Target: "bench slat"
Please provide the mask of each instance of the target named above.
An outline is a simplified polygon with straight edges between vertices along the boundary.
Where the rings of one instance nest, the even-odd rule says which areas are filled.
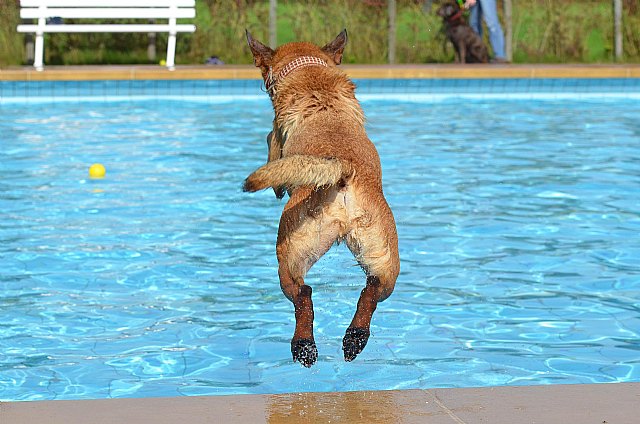
[[[23,24],[17,26],[17,32],[35,33],[34,68],[41,72],[44,68],[44,33],[95,33],[100,32],[107,33],[164,32],[168,33],[166,65],[169,70],[175,70],[176,36],[178,32],[194,32],[197,28],[192,24],[176,24],[176,19],[188,19],[195,18],[195,0],[20,0],[21,8],[20,16],[24,19],[37,19],[38,24]],[[168,23],[164,24],[63,24],[45,21],[51,17],[58,17],[68,19],[157,19],[168,19]]]
[[[129,18],[133,19],[172,18],[195,18],[196,13],[194,8],[180,8],[176,9],[164,8],[48,8],[44,9],[34,8],[24,8],[19,12],[22,19],[33,19],[55,17],[67,18],[71,19],[75,18],[114,19],[125,19]]]
[[[49,25],[42,27],[43,32],[48,33],[74,33],[97,32],[123,33],[130,32],[169,32],[173,29],[177,32],[195,32],[196,28],[193,24],[179,24],[173,27],[167,24],[63,24],[61,25]],[[27,33],[37,33],[41,28],[37,25],[17,25],[17,31]]]
[[[167,7],[171,6],[184,7],[195,7],[195,0],[21,0],[21,7],[37,7],[41,6],[54,7],[85,7]]]

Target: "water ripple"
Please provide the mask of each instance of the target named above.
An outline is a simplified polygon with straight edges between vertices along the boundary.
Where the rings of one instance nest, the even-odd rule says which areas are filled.
[[[264,138],[272,120],[264,102],[229,104],[174,102],[79,103],[2,107],[0,166],[0,311],[0,400],[66,399],[345,390],[640,381],[640,252],[636,240],[640,230],[639,105],[631,101],[602,102],[477,100],[412,103],[365,100],[368,132],[377,144],[383,164],[385,192],[397,219],[403,268],[395,292],[375,313],[368,349],[353,363],[342,362],[341,342],[365,278],[343,245],[330,251],[310,272],[307,281],[314,286],[316,340],[320,351],[319,363],[309,371],[291,362],[289,342],[294,326],[293,308],[280,292],[274,246],[282,202],[268,192],[248,196],[240,191],[242,179],[266,159]],[[107,179],[95,181],[87,179],[87,167],[96,161],[107,165]]]

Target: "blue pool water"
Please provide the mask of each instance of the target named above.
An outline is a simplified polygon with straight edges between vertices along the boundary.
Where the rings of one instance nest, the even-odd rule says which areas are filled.
[[[279,291],[274,245],[279,214],[284,203],[267,191],[251,195],[240,192],[241,180],[266,159],[265,136],[272,120],[267,98],[224,101],[162,101],[15,103],[0,108],[0,400],[70,399],[318,391],[640,381],[640,104],[633,99],[569,100],[455,99],[434,101],[364,100],[369,135],[377,144],[383,163],[384,189],[398,222],[402,268],[395,293],[375,312],[370,343],[354,363],[344,363],[340,342],[365,279],[344,245],[335,247],[311,270],[307,280],[314,288],[319,363],[309,370],[291,362],[289,341],[294,329],[293,307]],[[94,162],[106,165],[105,180],[88,180],[87,169]]]

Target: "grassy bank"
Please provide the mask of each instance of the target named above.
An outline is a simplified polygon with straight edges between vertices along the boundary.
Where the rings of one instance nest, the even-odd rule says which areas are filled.
[[[613,17],[611,0],[518,0],[513,2],[513,50],[515,63],[613,63]],[[278,0],[278,44],[295,40],[309,40],[321,44],[331,40],[343,27],[348,29],[350,38],[345,63],[386,63],[388,50],[387,13],[386,1],[338,0],[287,1]],[[244,40],[244,29],[248,27],[256,38],[268,43],[268,1],[228,0],[197,0],[196,34],[178,34],[177,59],[178,64],[199,64],[214,54],[230,64],[250,64],[251,58]],[[50,34],[45,37],[45,64],[94,64],[147,63],[147,34]],[[428,2],[398,0],[396,58],[397,63],[444,63],[453,61],[453,50],[443,37],[441,20],[434,13],[441,2],[435,1],[431,9],[425,6]],[[15,28],[19,21],[18,0],[0,0],[0,66],[26,64],[25,35],[16,33]],[[624,0],[624,62],[640,63],[640,9],[636,0]],[[165,57],[166,35],[158,34],[156,61]]]
[[[0,0],[0,66],[9,65],[21,64],[23,57],[22,37],[16,33],[16,26],[19,22],[19,12],[15,1],[4,0]]]

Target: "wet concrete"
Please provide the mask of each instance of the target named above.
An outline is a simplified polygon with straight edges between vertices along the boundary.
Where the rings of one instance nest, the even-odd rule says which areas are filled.
[[[567,385],[449,389],[282,394],[276,395],[247,395],[195,397],[19,402],[0,403],[0,423],[5,424],[102,424],[121,423],[150,424],[259,423],[279,424],[320,423],[386,423],[469,424],[481,423],[512,424],[526,423],[589,424],[629,424],[640,423],[640,383],[619,383],[613,384]]]

